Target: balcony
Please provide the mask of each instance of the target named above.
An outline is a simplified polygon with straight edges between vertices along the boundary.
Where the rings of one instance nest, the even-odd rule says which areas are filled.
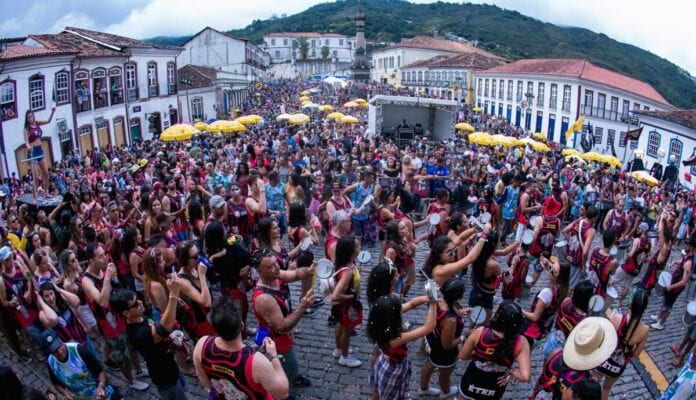
[[[594,107],[587,105],[583,104],[581,107],[581,113],[585,115],[585,116],[603,119],[611,121],[620,122],[621,120],[622,114],[617,111],[619,110],[611,110],[602,108]]]
[[[518,93],[516,96],[516,100],[517,102],[521,102],[523,97],[521,93]]]
[[[570,101],[563,101],[562,107],[562,111],[567,112],[571,111],[570,110]]]
[[[127,100],[130,102],[137,101],[139,98],[139,89],[136,85],[135,87],[131,87],[127,88]]]
[[[87,95],[81,94],[77,94],[74,99],[76,106],[77,113],[91,110],[91,106],[90,97],[87,93]]]
[[[111,105],[123,104],[124,102],[123,90],[122,87],[118,87],[114,89],[113,89],[110,94]]]
[[[108,107],[108,103],[106,93],[102,92],[98,92],[100,93],[94,93],[93,98],[94,104],[94,108],[96,109]]]
[[[556,99],[554,99],[550,101],[549,105],[549,109],[552,110],[556,110],[557,108],[557,103]]]
[[[148,97],[158,97],[159,95],[159,85],[149,85],[148,88]]]
[[[169,83],[168,86],[168,91],[169,95],[172,95],[177,93],[177,85],[174,83]]]

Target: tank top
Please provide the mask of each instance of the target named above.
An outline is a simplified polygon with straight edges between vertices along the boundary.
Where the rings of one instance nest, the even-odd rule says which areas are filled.
[[[652,290],[657,282],[658,276],[658,272],[662,270],[668,262],[671,251],[671,245],[666,249],[659,249],[653,256],[650,260],[647,270],[642,279],[640,284],[643,289],[648,290]],[[659,263],[659,255],[662,250],[667,250],[667,255],[663,261]]]
[[[601,248],[597,248],[592,251],[590,259],[590,268],[595,273],[598,280],[598,284],[594,292],[595,295],[599,295],[604,298],[606,297],[606,292],[610,277],[609,270],[609,266],[613,259],[612,255],[606,254],[608,255],[601,254]]]
[[[259,384],[254,382],[252,374],[252,363],[256,353],[248,346],[244,346],[240,351],[232,352],[223,349],[215,345],[215,336],[209,336],[205,341],[201,350],[201,366],[218,395],[217,399],[236,399],[241,398],[257,400],[271,400],[272,396]]]
[[[528,338],[538,340],[547,334],[553,322],[552,318],[558,309],[562,299],[559,299],[557,286],[551,287],[552,297],[550,304],[546,305],[539,318],[537,321],[533,321],[526,319],[524,320],[523,329],[523,335]],[[529,311],[533,313],[536,308],[538,301],[540,301],[538,296],[534,298]]]
[[[63,342],[77,342],[84,345],[86,342],[86,334],[82,325],[79,321],[77,315],[68,307],[63,312],[55,310],[58,317],[58,323],[53,328]]]
[[[573,223],[569,233],[568,248],[566,254],[570,262],[576,266],[582,263],[584,243],[587,237],[587,233],[590,227],[588,222],[582,219]],[[577,234],[579,230],[581,234]]]
[[[292,340],[288,334],[274,331],[271,327],[268,321],[261,317],[256,308],[256,298],[262,295],[266,294],[272,297],[276,302],[280,308],[283,317],[286,317],[290,312],[290,296],[289,291],[284,287],[284,282],[279,279],[280,289],[278,290],[259,285],[255,289],[252,295],[252,306],[258,321],[259,326],[265,326],[269,331],[269,335],[276,343],[277,350],[279,354],[284,354],[290,351],[292,347]]]
[[[110,306],[105,309],[88,297],[88,303],[96,319],[100,330],[103,336],[108,339],[112,339],[116,338],[126,331],[125,319],[117,313],[113,312]],[[92,281],[96,289],[101,292],[104,283],[103,279],[95,276],[90,273],[85,273],[84,277]],[[112,289],[111,292],[112,294],[121,288],[120,284],[112,281],[111,285]]]
[[[99,382],[96,377],[91,374],[87,365],[79,354],[78,347],[78,343],[65,343],[67,350],[67,360],[61,363],[55,356],[50,355],[47,361],[51,369],[56,377],[67,390],[77,399],[92,399],[96,398],[96,391]],[[113,393],[113,388],[107,384],[106,391],[106,398],[110,398]]]
[[[670,284],[673,285],[681,281],[684,273],[684,266],[686,262],[691,261],[694,257],[684,257],[673,272],[672,271],[672,276]],[[685,289],[684,285],[683,287],[669,290],[669,292],[677,296]]]
[[[235,203],[231,201],[228,203],[229,207],[229,224],[240,236],[245,237],[252,234],[253,230],[253,226],[251,223],[250,218],[251,218],[245,203],[245,199],[242,199],[241,203]]]
[[[208,310],[204,306],[182,294],[180,297],[185,306],[185,310],[179,307],[178,314],[177,319],[182,315],[182,323],[190,334],[198,338],[208,334],[212,334],[216,333],[207,319]],[[189,281],[193,287],[200,291],[201,289],[199,278],[187,272],[178,273],[179,278]]]
[[[394,261],[394,265],[400,273],[404,272],[407,266],[407,259],[406,254],[402,246],[400,246],[392,242],[388,242],[385,246],[385,256],[388,249],[393,249],[396,253]]]
[[[364,187],[362,182],[359,182],[356,186],[356,190],[353,194],[352,201],[355,206],[359,208],[363,203],[365,199],[368,195],[372,195],[374,190],[374,185],[369,185],[368,187]],[[368,219],[369,210],[364,210],[361,215],[353,215],[352,218],[356,220],[362,221]],[[369,209],[371,207],[369,205],[365,208]]]
[[[42,129],[38,126],[29,126],[27,129],[29,134],[28,136],[28,140],[31,145],[35,140],[42,138]]]
[[[585,313],[576,310],[575,306],[570,298],[566,298],[562,303],[558,312],[558,314],[555,320],[555,326],[557,333],[561,333],[563,337],[559,337],[559,342],[564,344],[566,339],[574,327],[586,317]]]
[[[547,258],[551,256],[552,249],[557,235],[560,230],[561,224],[560,219],[557,217],[544,215],[542,218],[542,226],[537,237],[532,244],[530,248],[530,254],[536,257],[542,255]]]
[[[3,272],[2,275],[3,282],[5,286],[6,299],[9,303],[14,295],[18,302],[18,306],[10,310],[12,316],[18,323],[23,330],[34,322],[38,316],[39,312],[37,303],[36,292],[31,293],[33,301],[30,305],[27,301],[24,296],[28,289],[28,280],[23,274],[21,268],[15,264],[13,275],[8,275]]]
[[[614,208],[611,212],[608,223],[608,229],[613,231],[615,234],[617,239],[622,235],[626,227],[627,223],[625,213],[618,214]]]
[[[438,308],[437,313],[438,311],[436,326],[433,332],[429,333],[426,338],[431,349],[431,354],[434,358],[438,358],[449,353],[458,353],[457,345],[456,347],[449,349],[445,349],[442,345],[442,335],[444,324],[448,319],[454,319],[456,323],[455,333],[454,338],[459,337],[462,333],[464,327],[464,323],[461,317],[457,313],[450,310],[442,310]]]
[[[578,371],[568,368],[563,360],[563,351],[558,351],[551,356],[544,366],[539,381],[545,391],[552,393],[553,399],[561,399],[563,391],[575,383],[592,377],[591,371]]]
[[[330,233],[326,236],[325,245],[325,255],[327,259],[330,259],[329,254],[329,250],[332,245],[338,242],[339,238]]]
[[[641,236],[639,245],[637,250],[633,256],[629,256],[622,267],[624,271],[628,274],[632,276],[637,276],[644,262],[650,251],[651,247],[650,241],[646,236]]]
[[[505,337],[500,337],[494,333],[493,329],[485,327],[482,332],[477,343],[474,346],[474,353],[473,360],[484,362],[489,362],[510,368],[513,363],[523,337],[519,334],[513,339],[508,342],[506,347]]]
[[[516,300],[519,296],[523,285],[527,283],[525,282],[528,271],[529,259],[524,254],[520,255],[509,283],[504,285],[501,295],[505,299]]]

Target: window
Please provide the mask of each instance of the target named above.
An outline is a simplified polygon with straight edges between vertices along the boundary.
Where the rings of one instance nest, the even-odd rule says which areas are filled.
[[[634,103],[633,108],[635,110],[640,110],[641,107],[639,103]]]
[[[499,83],[499,89],[498,98],[502,100],[503,98],[504,100],[504,80],[500,80]]]
[[[29,86],[30,108],[32,110],[39,110],[45,108],[44,89],[44,77],[38,74],[29,78]]]
[[[69,89],[69,72],[62,71],[55,74],[55,100],[56,104],[62,104],[70,102]]]
[[[82,70],[75,73],[75,101],[77,105],[77,112],[82,112],[87,111],[91,109],[90,95],[89,78],[87,71]]]
[[[673,154],[676,158],[678,167],[680,165],[682,154],[683,144],[681,140],[675,139],[674,138],[670,140],[669,153],[670,159]]]
[[[283,39],[283,45],[286,46],[288,45],[288,39]]]
[[[280,52],[279,50],[275,50],[275,56],[276,58],[280,58]]]
[[[489,79],[485,79],[484,92],[484,97],[488,97],[489,95]]]
[[[339,39],[339,46],[343,46],[344,45],[344,41],[343,39]]]
[[[551,84],[550,98],[549,103],[549,108],[555,110],[557,106],[557,84]]]
[[[401,73],[401,81],[405,81],[406,79],[406,74],[403,70]]]
[[[333,57],[336,58],[337,58],[338,54],[337,50],[333,50],[332,53]]]
[[[650,110],[649,106],[643,106],[643,110],[648,111]]]
[[[422,77],[423,79],[422,72],[423,71],[418,71],[418,81],[419,83],[422,82]]]
[[[647,155],[651,156],[656,158],[658,153],[659,145],[660,147],[661,135],[656,131],[652,131],[649,133],[648,140]],[[671,144],[670,146],[670,155],[671,153]]]
[[[4,120],[8,120],[17,117],[17,110],[15,98],[15,81],[4,81],[0,86],[0,119]]]
[[[168,93],[171,95],[176,93],[177,91],[176,78],[176,67],[174,63],[170,62],[168,63],[167,64],[167,77]]]
[[[597,102],[597,111],[596,115],[600,117],[600,118],[604,118],[605,116],[606,99],[606,95],[604,94],[598,93]]]
[[[482,95],[482,79],[478,79],[477,95],[480,96]]]
[[[330,41],[328,40],[330,39],[325,39],[325,46],[329,46]]]
[[[272,38],[271,41],[271,46],[275,46],[276,42],[274,38]]]
[[[311,47],[316,47],[316,40],[311,40]]]
[[[135,63],[129,63],[125,65],[125,82],[127,90],[127,95],[128,101],[135,101],[139,98],[139,94],[137,82],[137,71]]]
[[[599,127],[595,127],[593,133],[595,144],[600,145],[602,144],[603,128]]]
[[[204,119],[203,108],[203,103],[202,98],[198,97],[196,97],[191,100],[192,105],[191,103],[192,120],[202,120]]]
[[[517,102],[518,102],[522,101],[523,93],[522,94],[523,88],[523,83],[522,81],[518,81],[517,84],[517,89],[516,96]]]
[[[611,146],[612,145],[614,144],[615,140],[615,130],[611,129],[608,129],[607,133],[607,145]]]
[[[618,111],[618,98],[616,97],[611,97],[610,104],[610,109],[615,115]]]
[[[512,100],[513,92],[513,82],[512,80],[508,80],[507,91],[507,100]]]
[[[113,67],[109,69],[109,84],[111,105],[118,104],[122,104],[124,101],[123,94],[122,73],[120,67]]]
[[[97,69],[92,72],[92,79],[94,109],[106,107],[108,106],[108,90],[106,82],[106,69]]]
[[[585,91],[584,103],[585,107],[588,107],[585,109],[590,109],[593,105],[593,92],[588,90]],[[586,110],[586,114],[591,115],[591,111],[587,112]]]
[[[497,86],[497,82],[494,78],[492,81],[491,92],[491,96],[492,98],[496,98],[497,93],[496,92]]]
[[[537,105],[537,106],[542,107],[543,107],[544,103],[544,97],[545,93],[544,92],[545,88],[545,84],[543,83],[539,83],[538,86]]]
[[[562,110],[565,111],[570,111],[570,105],[571,99],[570,101],[571,95],[571,87],[568,85],[564,85],[563,94],[563,99]]]
[[[157,72],[157,64],[154,62],[149,62],[147,65],[148,94],[149,97],[155,97],[159,96],[159,90]]]
[[[533,95],[534,82],[528,81],[527,86],[527,90],[525,94],[528,94]],[[531,106],[531,105],[532,104],[528,105]]]
[[[629,113],[630,103],[630,101],[626,100],[624,100],[622,106],[622,114],[621,112],[622,117],[628,117]]]

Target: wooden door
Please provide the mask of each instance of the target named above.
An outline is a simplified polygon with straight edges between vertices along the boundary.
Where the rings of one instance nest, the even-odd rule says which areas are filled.
[[[125,141],[125,132],[123,119],[118,119],[114,121],[114,131],[116,146],[120,147],[126,144]]]
[[[15,151],[15,158],[17,163],[18,175],[20,178],[28,174],[30,170],[30,164],[22,161],[28,158],[28,152],[25,146],[21,144]],[[44,155],[44,159],[46,163],[49,168],[53,165],[53,159],[51,149],[51,140],[44,138],[41,142]]]
[[[110,137],[109,133],[108,122],[106,122],[103,126],[97,129],[98,147],[102,149],[105,149],[110,142]]]
[[[86,155],[88,150],[93,151],[93,141],[91,133],[91,129],[88,134],[84,134],[80,135],[80,147],[82,156]]]

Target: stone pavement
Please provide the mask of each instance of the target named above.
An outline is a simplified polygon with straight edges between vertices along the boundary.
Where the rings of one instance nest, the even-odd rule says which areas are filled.
[[[364,363],[361,367],[354,369],[340,366],[331,354],[334,348],[334,329],[326,324],[330,306],[322,305],[314,317],[303,317],[298,325],[299,332],[295,341],[301,368],[312,383],[312,387],[300,389],[291,388],[291,392],[299,399],[368,399],[372,391],[368,381],[370,369],[368,360],[373,348],[365,336],[364,329],[358,328],[357,334],[351,341],[355,356]],[[678,345],[686,330],[681,320],[685,309],[685,292],[681,296],[667,322],[667,329],[660,332],[651,331],[646,350],[669,383],[679,370],[671,366],[673,356],[668,347],[673,344]],[[44,391],[51,386],[45,366],[36,361],[22,363],[2,340],[0,347],[0,362],[12,366],[24,383]],[[613,388],[610,399],[653,399],[643,378],[630,363],[620,380]],[[504,399],[527,399],[542,369],[542,344],[532,351],[532,380],[527,383],[509,384]],[[156,391],[152,388],[145,392],[130,391],[119,373],[109,372],[111,382],[120,387],[127,399],[158,399]],[[412,343],[409,347],[409,357],[413,363],[410,389],[412,397],[416,398],[423,358],[417,355],[418,343]],[[192,399],[207,399],[206,392],[195,378],[186,377],[188,395]],[[371,268],[379,258],[379,245],[371,249],[372,257],[370,265],[362,267],[362,293],[364,293]],[[658,313],[662,303],[661,298],[654,295],[643,319],[644,323],[651,323],[649,315]],[[423,322],[427,308],[422,307],[409,313],[404,317],[415,325]],[[416,265],[420,267],[430,251],[426,242],[418,245]],[[467,364],[461,361],[452,376],[452,384],[458,384]],[[420,274],[418,280],[411,290],[410,297],[422,294],[424,279]],[[299,285],[295,283],[292,287],[294,305],[299,295]],[[317,258],[323,258],[323,244],[313,249]],[[543,275],[534,291],[538,291],[548,283]],[[528,310],[532,300],[531,295],[520,303]],[[463,302],[468,300],[469,278],[467,273],[467,290]],[[431,380],[431,384],[438,385],[436,372]],[[600,246],[600,241],[598,236],[592,246]],[[251,313],[249,325],[256,325]],[[366,306],[363,321],[367,320],[368,311]],[[496,295],[496,305],[502,300]],[[673,257],[678,257],[678,251],[674,250]],[[147,377],[143,381],[150,383]]]

